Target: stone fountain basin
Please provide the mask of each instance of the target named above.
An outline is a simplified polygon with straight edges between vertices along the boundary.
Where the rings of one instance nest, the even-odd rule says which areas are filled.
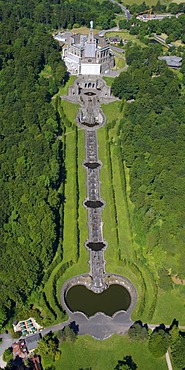
[[[95,293],[91,290],[86,288],[86,286],[82,285],[75,285],[68,289],[65,295],[65,301],[68,308],[71,312],[80,312],[85,313],[86,317],[90,317],[94,315],[99,312],[101,312],[108,316],[112,317],[116,312],[121,311],[127,311],[131,303],[131,297],[129,292],[126,288],[121,285],[117,284],[111,284],[107,289],[100,293]]]

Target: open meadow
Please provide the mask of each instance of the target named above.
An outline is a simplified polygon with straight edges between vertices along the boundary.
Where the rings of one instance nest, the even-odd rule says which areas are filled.
[[[86,368],[94,370],[112,370],[118,364],[118,360],[122,360],[125,356],[131,356],[133,360],[137,365],[137,370],[167,370],[165,358],[155,359],[151,354],[148,348],[148,342],[130,342],[127,336],[122,337],[117,335],[115,335],[104,341],[98,341],[87,335],[83,337],[78,337],[74,343],[63,343],[61,347],[62,354],[60,360],[56,361],[55,364],[56,370],[66,369],[67,370],[78,370],[81,368]]]

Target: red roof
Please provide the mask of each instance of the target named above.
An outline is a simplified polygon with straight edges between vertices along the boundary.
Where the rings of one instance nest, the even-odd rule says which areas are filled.
[[[17,356],[23,358],[27,357],[27,353],[28,353],[26,344],[24,339],[22,339],[18,341],[13,343],[12,345],[13,353],[13,357],[16,358]]]

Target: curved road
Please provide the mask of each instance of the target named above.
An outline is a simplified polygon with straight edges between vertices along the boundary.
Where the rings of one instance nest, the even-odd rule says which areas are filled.
[[[114,0],[110,0],[110,2],[112,2],[114,4],[118,5],[122,10],[124,12],[127,19],[128,20],[132,17],[131,13],[129,11],[126,7]]]

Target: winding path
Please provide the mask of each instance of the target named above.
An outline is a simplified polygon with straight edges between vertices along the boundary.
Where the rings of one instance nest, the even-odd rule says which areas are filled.
[[[114,0],[110,0],[110,2],[112,2],[114,4],[118,5],[122,10],[124,12],[127,19],[128,20],[132,17],[131,13],[129,11],[126,7]]]

